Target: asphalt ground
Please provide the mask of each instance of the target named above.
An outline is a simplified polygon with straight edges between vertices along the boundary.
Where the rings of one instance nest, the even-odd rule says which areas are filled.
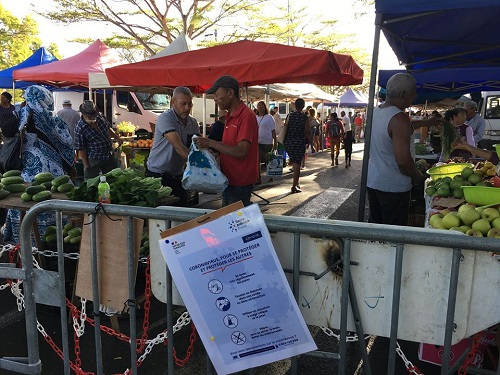
[[[303,193],[290,194],[292,174],[288,167],[284,167],[284,175],[269,182],[263,171],[261,186],[257,185],[252,201],[259,204],[264,214],[329,218],[333,220],[357,221],[360,183],[363,153],[363,143],[354,144],[351,167],[346,169],[342,150],[338,167],[330,167],[330,151],[321,151],[307,159],[305,168],[301,172],[300,182]],[[0,357],[26,357],[26,342],[24,314],[17,311],[16,300],[9,290],[2,290],[0,296]],[[129,365],[129,346],[115,337],[102,334],[104,374],[122,374]],[[368,347],[371,371],[375,375],[387,373],[389,339],[380,337],[370,337],[363,342]],[[301,355],[297,362],[297,374],[302,375],[330,375],[338,373],[338,360]],[[184,367],[175,367],[175,375],[196,375],[205,374],[207,367],[206,355],[200,339],[194,341],[193,354]],[[162,375],[167,373],[166,347],[161,344],[154,347],[139,369],[139,374]],[[39,334],[40,355],[42,362],[44,375],[63,375],[62,361]],[[37,310],[38,319],[49,335],[58,343],[60,329],[59,312],[56,308],[38,305]],[[418,360],[418,343],[400,341],[401,348],[408,359],[426,375],[439,374],[441,367]],[[95,368],[93,329],[88,325],[80,343],[83,370],[94,372]],[[166,328],[166,307],[152,296],[149,338],[153,338]],[[291,375],[291,360],[287,359],[257,368],[251,372],[245,371],[237,374]],[[347,374],[364,374],[358,342],[348,342],[347,347]],[[326,335],[319,327],[309,326],[319,350],[338,353],[338,339]],[[174,337],[174,345],[179,359],[185,358],[192,327],[186,325]],[[220,209],[220,195],[201,194],[199,208]],[[136,292],[140,293],[144,285],[143,267],[139,267]],[[396,358],[396,374],[407,374],[403,359]],[[125,317],[119,319],[121,332],[127,335],[129,331],[129,320]],[[140,335],[144,310],[139,310],[137,328]],[[77,265],[75,260],[67,260],[68,272]],[[184,312],[184,307],[175,307],[176,317]],[[109,318],[103,317],[102,325],[111,326]],[[8,371],[0,370],[0,375],[12,375]],[[71,352],[74,359],[72,339],[70,340]],[[89,304],[86,311],[92,311]],[[369,213],[366,207],[365,216]]]

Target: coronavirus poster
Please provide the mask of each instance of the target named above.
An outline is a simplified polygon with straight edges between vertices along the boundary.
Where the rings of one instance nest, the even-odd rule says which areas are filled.
[[[170,235],[167,230],[160,241],[160,248],[179,291],[195,324],[209,356],[218,374],[228,374],[280,360],[317,349],[296,303],[274,249],[262,215],[257,204],[228,213],[210,222],[198,224],[190,229]]]

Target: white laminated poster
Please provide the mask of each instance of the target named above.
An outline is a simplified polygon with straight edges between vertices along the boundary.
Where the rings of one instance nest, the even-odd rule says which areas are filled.
[[[177,287],[194,322],[208,354],[218,374],[229,374],[284,359],[318,349],[301,314],[276,254],[268,231],[258,205],[254,204],[231,212],[209,222],[202,221],[189,229],[169,236],[167,230],[163,239],[159,241],[161,250]]]

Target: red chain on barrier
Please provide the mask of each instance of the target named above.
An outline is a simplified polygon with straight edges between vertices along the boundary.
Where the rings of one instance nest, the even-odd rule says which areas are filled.
[[[21,245],[17,244],[10,250],[9,251],[9,263],[16,264],[16,263],[14,260],[15,255],[19,252],[20,248],[20,246]],[[7,281],[10,288],[12,285],[13,279],[8,279]],[[19,256],[18,258],[18,262],[17,266],[19,269],[21,265],[21,261]]]
[[[145,274],[146,282],[145,289],[144,316],[142,328],[143,328],[143,332],[141,338],[136,341],[139,346],[137,350],[139,354],[143,352],[144,348],[145,348],[148,337],[149,324],[150,310],[151,305],[150,300],[151,294],[151,286],[150,263],[150,259],[148,255],[147,260]]]
[[[174,360],[177,366],[182,367],[189,361],[194,350],[194,344],[196,340],[196,328],[194,324],[192,322],[192,331],[189,338],[190,342],[190,343],[187,349],[186,356],[185,358],[181,360],[182,359],[177,358],[175,348],[173,348],[173,354]]]
[[[478,333],[474,336],[473,341],[472,347],[471,349],[467,355],[465,360],[461,367],[460,367],[458,371],[458,375],[466,375],[467,373],[467,368],[473,363],[475,359],[476,353],[479,347],[481,338],[483,334],[483,331]]]
[[[139,346],[137,350],[140,354],[144,349],[148,339],[148,331],[150,327],[149,321],[151,304],[150,299],[152,294],[151,287],[150,262],[148,256],[147,261],[147,265],[145,273],[146,277],[145,296],[146,299],[144,305],[143,333],[140,339],[135,340]],[[189,340],[190,342],[186,352],[186,357],[182,359],[177,358],[175,347],[173,350],[174,361],[177,366],[181,367],[185,366],[193,354],[196,337],[196,327],[192,323],[192,329]],[[76,332],[74,333],[75,351],[75,362],[70,361],[70,368],[78,375],[95,375],[91,372],[86,372],[81,369],[81,360],[80,356],[81,352],[79,338]],[[130,342],[130,337],[123,334],[115,332],[112,328],[101,325],[100,327],[101,331],[122,341]],[[45,341],[49,344],[57,355],[64,360],[64,355],[61,350],[48,334],[44,337]],[[66,299],[66,306],[72,311],[72,316],[79,319],[81,312],[69,299]],[[95,321],[87,316],[85,321],[95,328]],[[138,368],[143,362],[138,360],[137,364]],[[15,254],[16,249],[10,250]],[[19,250],[17,245],[17,251]]]

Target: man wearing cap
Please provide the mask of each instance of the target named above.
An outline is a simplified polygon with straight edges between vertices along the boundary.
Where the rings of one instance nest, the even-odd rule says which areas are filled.
[[[220,76],[206,93],[214,95],[214,100],[220,110],[228,110],[222,142],[200,137],[195,140],[198,146],[204,148],[212,148],[220,153],[220,162],[222,171],[228,179],[229,185],[222,194],[222,205],[225,206],[241,200],[245,206],[251,205],[250,198],[253,187],[259,178],[256,166],[258,162],[258,126],[256,117],[253,111],[246,106],[239,96],[239,85],[236,79],[230,76]]]
[[[189,194],[182,186],[181,182],[193,135],[199,135],[200,132],[197,120],[190,115],[193,104],[193,98],[190,89],[186,87],[178,87],[174,89],[172,100],[172,108],[162,113],[158,118],[155,128],[154,141],[147,162],[147,167],[145,175],[148,177],[162,177],[162,185],[171,187],[173,195],[180,198],[179,206],[189,206]]]
[[[111,127],[109,123],[98,111],[93,102],[89,100],[85,100],[79,107],[81,118],[77,123],[75,128],[74,147],[77,152],[77,156],[81,159],[84,167],[84,179],[96,177],[101,173],[105,174],[116,167],[116,161],[113,155],[111,136],[121,142],[118,136]]]
[[[77,123],[80,119],[80,115],[76,110],[72,109],[72,104],[71,100],[67,99],[62,102],[63,108],[57,112],[57,115],[68,125],[72,139],[74,140],[75,127]]]

